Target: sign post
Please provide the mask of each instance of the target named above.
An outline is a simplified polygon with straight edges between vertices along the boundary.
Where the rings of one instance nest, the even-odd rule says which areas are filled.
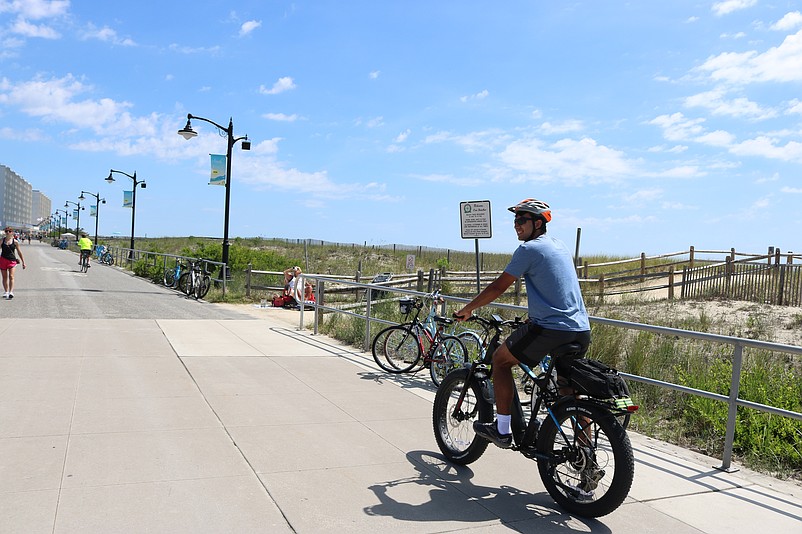
[[[476,269],[477,294],[481,291],[480,280],[479,239],[492,237],[491,214],[491,208],[489,199],[484,201],[466,201],[460,203],[461,238],[466,239],[474,238],[475,242]]]

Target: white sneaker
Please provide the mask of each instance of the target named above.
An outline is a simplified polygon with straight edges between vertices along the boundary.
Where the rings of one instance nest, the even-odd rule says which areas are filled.
[[[10,293],[6,292],[3,295],[4,300],[9,298],[9,294]]]
[[[13,292],[9,292],[7,298],[9,299],[13,299],[14,297],[14,296]]]

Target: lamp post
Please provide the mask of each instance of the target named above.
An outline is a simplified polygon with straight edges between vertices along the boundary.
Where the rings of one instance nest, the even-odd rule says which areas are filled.
[[[81,195],[78,199],[82,201],[85,200],[84,193],[95,197],[97,202],[95,214],[95,222],[94,245],[97,246],[98,244],[98,232],[99,212],[99,208],[101,203],[105,204],[106,200],[100,198],[99,191],[97,194],[85,191],[81,191]]]
[[[137,180],[136,171],[131,175],[121,171],[111,169],[109,175],[105,180],[110,184],[115,181],[112,175],[114,173],[122,174],[133,180],[132,205],[132,212],[131,231],[130,246],[129,259],[133,259],[133,252],[135,244],[134,232],[135,226],[136,193],[137,185],[144,189],[146,185],[145,181],[141,180]]]
[[[177,132],[181,136],[188,140],[199,135],[192,129],[191,120],[194,119],[209,123],[216,127],[221,133],[225,133],[227,140],[226,165],[225,200],[224,221],[224,233],[222,247],[222,263],[224,264],[222,268],[221,278],[229,279],[229,271],[228,267],[229,259],[229,216],[230,200],[231,178],[231,167],[232,149],[236,142],[242,141],[242,150],[250,150],[251,144],[247,136],[235,137],[233,129],[233,120],[231,117],[227,128],[213,121],[202,117],[194,116],[188,113],[186,126]]]
[[[66,209],[62,210],[60,209],[56,209],[56,215],[57,213],[59,223],[58,224],[58,233],[60,237],[61,231],[61,222],[60,213],[63,212],[65,213],[64,222],[66,228],[66,224],[68,217],[68,213]]]
[[[80,211],[85,208],[81,206],[80,202],[76,203],[71,201],[66,201],[64,207],[67,208],[71,204],[77,207],[76,230],[76,242],[79,236],[80,226]]]

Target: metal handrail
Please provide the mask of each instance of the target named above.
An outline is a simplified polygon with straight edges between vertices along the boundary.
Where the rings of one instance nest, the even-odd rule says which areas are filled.
[[[794,412],[749,401],[739,398],[740,376],[743,363],[743,349],[747,347],[778,352],[802,355],[802,347],[761,341],[731,336],[719,335],[591,316],[590,322],[616,327],[645,331],[665,335],[694,339],[733,346],[730,395],[723,395],[627,373],[621,373],[626,377],[633,380],[719,401],[728,402],[728,411],[726,433],[721,465],[717,469],[730,472],[736,470],[731,467],[737,411],[738,406],[749,408],[799,420],[802,420],[802,413]],[[320,316],[323,311],[339,313],[366,319],[366,329],[364,351],[369,349],[371,323],[392,324],[388,321],[371,317],[371,295],[373,290],[419,296],[424,296],[426,293],[371,284],[360,283],[318,275],[304,275],[305,277],[316,281],[314,311],[313,334],[318,334]],[[323,301],[325,283],[333,283],[365,289],[367,293],[365,315],[329,306],[318,304]],[[527,307],[492,302],[489,306],[526,313]],[[447,302],[467,303],[470,299],[441,295]],[[304,329],[304,306],[301,306],[299,329]]]

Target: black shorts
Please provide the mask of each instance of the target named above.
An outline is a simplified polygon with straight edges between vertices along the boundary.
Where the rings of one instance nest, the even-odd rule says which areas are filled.
[[[507,347],[515,358],[521,362],[531,367],[538,365],[542,359],[554,349],[562,345],[570,343],[578,343],[582,347],[579,353],[572,357],[582,357],[586,353],[591,340],[590,331],[567,331],[548,329],[541,327],[530,322],[528,322],[512,333],[505,341]],[[554,361],[559,375],[565,375],[561,370],[567,368],[571,361],[559,361],[567,358],[561,357]]]
[[[86,256],[88,257],[91,256],[92,251],[90,250],[92,249],[81,249],[80,252],[81,257]]]

